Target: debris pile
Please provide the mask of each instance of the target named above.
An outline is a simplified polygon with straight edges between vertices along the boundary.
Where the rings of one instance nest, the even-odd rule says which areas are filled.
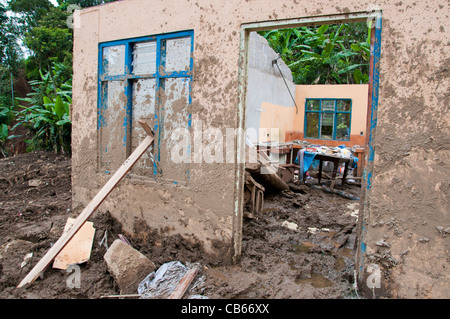
[[[129,245],[117,238],[103,257],[107,265],[108,270],[113,277],[119,288],[121,294],[129,294],[136,293],[140,281],[157,268],[152,261]]]
[[[104,298],[127,298],[156,299],[181,299],[190,287],[202,266],[198,264],[193,264],[188,267],[178,261],[174,261],[163,264],[158,269],[152,261],[135,249],[121,239],[117,239],[104,255],[104,259],[107,265],[109,271],[120,289],[120,295],[101,296]],[[198,289],[202,281],[201,280],[194,283],[195,287]]]

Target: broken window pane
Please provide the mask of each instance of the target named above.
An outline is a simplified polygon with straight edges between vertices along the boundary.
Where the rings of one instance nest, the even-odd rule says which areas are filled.
[[[149,41],[147,42],[142,42],[134,44],[133,49],[133,55],[132,70],[133,68],[132,74],[136,75],[149,74],[154,74],[156,71],[156,50],[157,46],[156,41]]]
[[[306,137],[311,138],[318,138],[319,136],[319,113],[307,113],[306,116]]]
[[[185,38],[169,39],[166,42],[166,57],[165,72],[184,71],[190,71],[191,47],[191,37],[183,37]]]
[[[123,75],[125,72],[125,45],[118,45],[116,46],[111,46],[103,48],[103,75],[112,76],[119,75]]]
[[[336,139],[341,140],[349,140],[350,136],[350,114],[348,113],[339,113],[337,114],[336,133]]]
[[[334,116],[334,114],[332,113],[322,113],[321,124],[321,138],[324,139],[333,139]]]

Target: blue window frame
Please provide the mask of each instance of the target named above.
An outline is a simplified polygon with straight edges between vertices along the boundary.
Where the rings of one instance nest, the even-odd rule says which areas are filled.
[[[191,89],[193,62],[192,56],[193,48],[193,30],[107,42],[99,44],[98,65],[98,119],[97,128],[99,132],[99,164],[101,172],[109,173],[118,168],[145,136],[145,132],[136,124],[139,117],[147,120],[153,129],[155,136],[154,147],[146,153],[133,169],[134,173],[147,176],[155,176],[161,173],[161,157],[166,150],[161,148],[165,145],[164,122],[174,113],[170,106],[173,101],[169,96],[182,97],[186,98],[186,104],[191,105]],[[191,115],[188,107],[184,114],[176,114],[179,121],[180,117],[188,129],[191,125]]]
[[[306,138],[348,141],[350,138],[352,99],[325,99],[313,98],[315,99],[306,98],[305,109],[304,132],[305,139]]]

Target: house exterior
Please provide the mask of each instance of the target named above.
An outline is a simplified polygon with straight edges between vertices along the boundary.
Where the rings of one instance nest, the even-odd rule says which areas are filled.
[[[99,209],[108,212],[121,221],[129,236],[138,236],[141,229],[150,228],[164,235],[180,234],[186,239],[202,243],[205,251],[225,263],[237,260],[241,252],[242,230],[242,195],[244,172],[246,86],[248,39],[251,31],[291,26],[373,20],[377,22],[373,50],[373,81],[369,91],[371,108],[365,130],[367,147],[356,256],[358,287],[372,295],[403,298],[448,298],[450,294],[448,269],[450,246],[448,231],[450,227],[449,208],[450,155],[448,81],[448,32],[449,28],[448,3],[442,0],[379,1],[375,7],[371,1],[330,0],[298,1],[279,0],[231,1],[206,0],[200,1],[124,0],[76,11],[74,23],[73,138],[72,177],[74,210],[79,211],[89,202],[145,135],[136,124],[137,117],[146,119],[155,132],[155,144],[127,177],[110,195]],[[222,133],[223,144],[211,144]],[[176,162],[171,151],[178,149]]]

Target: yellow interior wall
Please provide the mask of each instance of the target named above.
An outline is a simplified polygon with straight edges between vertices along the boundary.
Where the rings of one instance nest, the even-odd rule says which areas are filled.
[[[296,110],[295,107],[288,107],[272,104],[267,102],[263,102],[261,106],[262,111],[260,121],[260,128],[259,141],[261,142],[274,141],[285,142],[285,131],[295,130],[294,122],[294,118]],[[267,133],[263,132],[267,129]]]
[[[295,131],[304,133],[304,126],[305,106],[306,98],[347,98],[352,100],[351,131],[351,135],[365,135],[366,131],[368,92],[368,84],[361,85],[297,85],[295,95],[298,112],[295,107],[288,107],[272,104],[264,101],[261,106],[262,112],[261,111],[259,142],[276,141],[285,142],[285,135],[286,131]]]

